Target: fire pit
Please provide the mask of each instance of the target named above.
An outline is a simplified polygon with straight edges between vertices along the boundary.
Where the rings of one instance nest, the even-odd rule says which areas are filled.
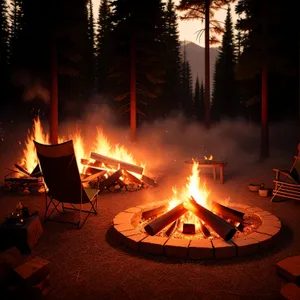
[[[114,232],[120,242],[135,250],[150,254],[165,255],[172,257],[197,259],[226,258],[251,254],[269,246],[281,229],[281,221],[270,213],[259,208],[236,203],[226,205],[210,200],[209,192],[204,183],[201,187],[198,169],[198,163],[194,162],[191,175],[188,179],[188,183],[185,189],[178,195],[176,190],[173,190],[174,194],[172,199],[131,208],[118,214],[113,221]]]

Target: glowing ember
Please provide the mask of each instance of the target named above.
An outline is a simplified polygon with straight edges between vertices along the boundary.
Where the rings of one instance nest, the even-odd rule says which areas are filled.
[[[208,198],[211,192],[207,188],[205,182],[201,184],[198,167],[199,165],[195,160],[192,167],[192,174],[187,179],[188,182],[185,188],[181,192],[179,196],[175,187],[172,188],[173,192],[173,196],[169,203],[169,210],[170,210],[179,204],[184,201],[188,201],[188,197],[192,196],[199,204],[208,209],[210,209],[211,204]],[[184,223],[195,224],[196,230],[200,230],[200,224],[201,220],[192,213],[188,212],[180,218],[180,222],[179,227],[181,231]]]

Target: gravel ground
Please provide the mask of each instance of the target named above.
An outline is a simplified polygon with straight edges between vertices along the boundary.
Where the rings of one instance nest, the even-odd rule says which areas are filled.
[[[171,185],[183,179],[186,174],[178,173],[161,174],[159,179],[160,185],[156,188],[121,194],[113,193],[101,195],[99,199],[99,215],[90,217],[81,230],[75,230],[64,224],[48,222],[44,226],[44,234],[33,250],[33,254],[51,261],[51,290],[45,299],[111,299],[133,300],[176,299],[273,299],[281,299],[279,293],[281,286],[286,282],[276,275],[275,264],[280,260],[293,255],[299,255],[300,243],[300,202],[294,201],[288,201],[276,203],[269,203],[269,198],[261,198],[255,193],[248,192],[247,185],[251,183],[264,183],[270,187],[272,182],[272,168],[275,164],[267,161],[264,165],[256,164],[246,165],[240,171],[225,169],[226,181],[223,186],[208,179],[208,185],[212,192],[212,196],[217,198],[230,196],[233,201],[257,206],[269,211],[280,218],[283,223],[283,227],[278,244],[274,247],[248,258],[217,261],[189,261],[173,260],[162,257],[143,256],[116,245],[110,238],[108,233],[114,216],[121,211],[133,206],[161,200],[171,195]],[[0,200],[0,209],[2,220],[9,211],[13,210],[19,200],[28,205],[31,210],[37,209],[42,216],[44,208],[44,199],[40,196],[22,196],[2,194]]]

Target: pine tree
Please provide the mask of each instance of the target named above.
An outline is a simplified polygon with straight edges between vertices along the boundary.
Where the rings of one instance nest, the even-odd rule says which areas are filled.
[[[109,71],[110,46],[111,32],[112,28],[111,27],[111,11],[108,0],[101,0],[99,8],[99,13],[98,18],[96,40],[96,61],[97,59],[96,68],[97,90],[101,93],[108,94],[107,79]]]
[[[271,1],[239,0],[236,7],[236,12],[241,15],[236,27],[245,33],[245,38],[243,44],[243,51],[240,58],[237,70],[239,78],[256,82],[256,88],[261,87],[260,95],[261,103],[261,158],[264,159],[269,156],[269,103],[268,99],[273,92],[273,99],[277,100],[270,101],[270,105],[276,105],[281,115],[286,108],[296,108],[296,101],[298,90],[295,80],[297,71],[295,62],[298,58],[297,47],[297,42],[294,37],[299,35],[299,27],[297,21],[297,13],[295,9],[291,9],[294,5],[293,0],[287,0],[282,6],[282,1],[277,0]],[[282,99],[289,101],[294,98],[294,102],[282,104]],[[283,91],[281,94],[280,85],[282,85]],[[274,77],[278,77],[275,84]],[[267,84],[272,80],[272,85]],[[272,86],[276,88],[268,90]]]
[[[204,121],[205,109],[204,100],[204,88],[203,81],[201,81],[201,85],[200,86],[198,74],[196,80],[194,94],[194,110],[193,110],[196,116],[197,120],[202,121]]]
[[[186,117],[190,117],[192,112],[193,102],[193,86],[191,68],[186,56],[186,47],[184,44],[183,55],[182,67],[181,71],[182,73],[181,79],[182,77],[182,106],[181,104],[184,113]]]
[[[62,89],[58,90],[58,84],[66,83],[58,74],[73,76],[81,75],[84,80],[87,73],[85,68],[89,68],[89,64],[86,60],[86,47],[88,43],[86,7],[86,0],[71,1],[47,0],[41,1],[37,0],[23,1],[23,26],[19,39],[18,45],[14,54],[15,58],[16,66],[20,69],[26,70],[30,73],[32,85],[29,94],[27,91],[26,95],[31,95],[33,90],[42,86],[46,94],[46,100],[50,100],[50,137],[51,143],[57,143],[58,139],[58,109],[59,105],[58,98],[62,91],[67,91],[67,89]]]
[[[180,48],[179,35],[178,31],[177,16],[175,11],[174,4],[172,0],[168,0],[166,7],[165,16],[165,25],[166,35],[165,39],[166,51],[165,55],[166,69],[166,74],[164,88],[163,101],[163,115],[166,116],[170,111],[174,110],[178,110],[180,107],[180,95],[181,91],[180,78],[181,61]]]
[[[203,121],[205,120],[205,90],[203,81],[201,81],[200,88],[200,115],[199,113],[200,117],[200,120]]]
[[[233,118],[237,116],[240,111],[240,105],[238,95],[237,82],[235,76],[235,70],[236,62],[234,41],[233,34],[233,28],[230,8],[228,8],[227,14],[225,22],[225,27],[224,34],[222,40],[222,44],[219,53],[215,66],[214,81],[214,87],[212,101],[212,112],[215,119],[219,120],[223,116]]]
[[[8,64],[9,46],[9,29],[7,17],[8,13],[7,6],[5,1],[1,1],[0,4],[0,72],[5,71]]]
[[[205,113],[205,122],[208,129],[210,126],[211,113],[210,110],[211,105],[210,102],[210,58],[209,51],[210,43],[216,43],[216,37],[210,37],[210,33],[211,29],[217,34],[222,33],[219,25],[217,21],[212,22],[211,19],[214,15],[214,12],[219,9],[223,6],[230,3],[236,0],[181,0],[178,9],[186,12],[182,18],[187,20],[196,19],[204,20],[205,22],[204,35],[205,33],[205,91],[205,104],[206,108]]]
[[[11,23],[10,30],[10,61],[13,67],[15,64],[14,57],[17,51],[19,45],[18,44],[20,41],[21,33],[24,28],[24,5],[23,0],[11,0],[10,4],[11,6],[11,10],[10,19]]]
[[[200,86],[198,74],[197,75],[195,85],[194,93],[193,106],[193,112],[197,119],[200,119],[200,105],[201,101],[200,96]]]
[[[164,83],[163,76],[165,71],[164,62],[164,37],[165,33],[164,22],[164,10],[161,0],[133,1],[135,0],[112,0],[113,13],[112,20],[114,27],[113,32],[112,63],[110,73],[110,78],[114,85],[115,98],[123,102],[122,113],[130,112],[130,118],[131,138],[135,140],[136,130],[136,114],[142,111],[141,104],[146,103],[151,103],[151,99],[157,98],[160,93],[160,85]]]
[[[96,68],[95,64],[96,62],[95,51],[95,32],[94,34],[95,29],[94,18],[93,9],[93,5],[92,0],[88,0],[87,4],[88,6],[88,31],[89,45],[88,49],[89,61],[90,59],[92,73],[91,76],[90,75],[94,87],[95,81]]]
[[[9,48],[9,29],[7,17],[8,12],[7,11],[7,6],[5,1],[1,1],[0,6],[0,95],[2,100],[3,98],[4,100],[7,87],[8,70]]]

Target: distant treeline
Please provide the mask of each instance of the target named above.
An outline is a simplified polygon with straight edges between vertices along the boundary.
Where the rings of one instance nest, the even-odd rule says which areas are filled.
[[[176,9],[172,0],[165,3],[160,0],[101,0],[96,23],[93,13],[92,0],[80,0],[12,0],[0,2],[0,87],[1,111],[26,115],[31,108],[41,109],[47,113],[50,96],[53,85],[50,73],[55,61],[59,74],[58,79],[59,117],[80,117],[84,107],[95,94],[99,104],[107,103],[123,122],[128,123],[130,112],[130,90],[132,86],[131,70],[134,62],[135,68],[136,109],[138,116],[138,123],[166,117],[172,113],[181,111],[190,119],[204,121],[204,84],[197,79],[192,83],[191,68],[185,52],[181,53],[178,31]],[[212,120],[217,121],[224,117],[233,118],[243,116],[259,122],[261,113],[261,65],[265,61],[268,66],[269,107],[270,119],[276,119],[284,117],[298,117],[298,64],[299,27],[293,17],[292,0],[287,0],[291,5],[279,10],[274,3],[279,1],[269,1],[267,13],[262,13],[260,1],[250,0],[239,0],[235,9],[242,15],[237,24],[238,35],[234,34],[230,10],[228,11],[219,53],[215,68],[214,81],[211,103]],[[263,21],[267,18],[267,26]]]

